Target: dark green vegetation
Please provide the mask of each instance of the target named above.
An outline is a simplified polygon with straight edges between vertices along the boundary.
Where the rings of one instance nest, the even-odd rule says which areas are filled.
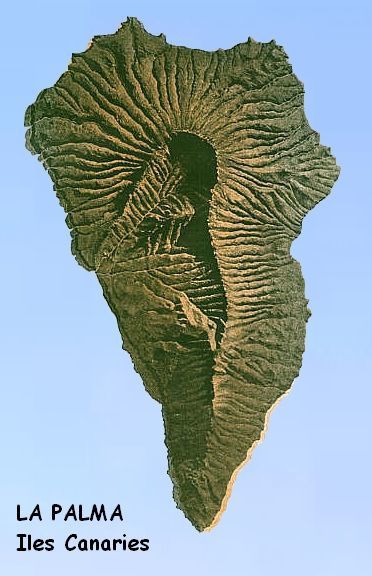
[[[177,504],[199,531],[213,524],[223,509],[233,474],[262,435],[269,409],[290,387],[300,368],[308,313],[300,266],[290,255],[291,242],[300,233],[302,219],[311,208],[328,194],[339,172],[333,157],[309,126],[303,111],[303,87],[293,74],[283,49],[273,42],[262,44],[250,40],[227,51],[206,52],[168,45],[164,37],[149,35],[137,20],[129,19],[116,34],[97,37],[84,53],[74,56],[68,70],[53,87],[43,91],[26,112],[27,148],[38,155],[52,179],[72,233],[72,251],[81,265],[96,272],[106,299],[116,317],[125,347],[150,394],[162,404],[170,473],[174,486],[174,496]]]

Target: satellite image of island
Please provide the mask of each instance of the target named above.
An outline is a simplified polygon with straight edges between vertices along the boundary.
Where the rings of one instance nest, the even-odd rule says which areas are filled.
[[[107,302],[117,320],[124,346],[150,395],[162,405],[169,470],[175,502],[199,532],[215,526],[223,512],[237,474],[263,436],[270,411],[291,386],[300,370],[304,348],[306,322],[309,316],[300,265],[290,254],[291,243],[300,234],[303,217],[330,192],[340,172],[329,149],[319,144],[319,135],[310,127],[304,113],[304,87],[292,71],[284,49],[273,41],[262,44],[251,39],[230,49],[210,52],[168,44],[164,35],[152,36],[136,18],[129,18],[115,34],[94,37],[86,52],[73,55],[69,68],[52,87],[43,90],[26,112],[26,147],[39,158],[52,179],[59,202],[65,210],[72,238],[72,251],[79,264],[96,274]]]

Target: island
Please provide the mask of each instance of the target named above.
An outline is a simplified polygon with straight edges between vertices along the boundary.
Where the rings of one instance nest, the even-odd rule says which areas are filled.
[[[130,18],[112,35],[95,36],[85,52],[73,55],[70,65],[54,86],[43,90],[25,114],[27,148],[40,159],[51,178],[72,235],[72,252],[79,264],[96,274],[105,298],[117,320],[123,343],[149,394],[162,406],[169,468],[175,502],[199,532],[215,526],[225,508],[236,475],[263,436],[271,410],[289,389],[300,370],[304,348],[306,322],[309,316],[300,265],[290,254],[291,243],[300,234],[303,217],[330,192],[340,171],[329,149],[319,144],[319,135],[310,127],[304,112],[304,90],[288,61],[285,51],[273,41],[264,44],[250,39],[227,50],[206,51],[168,44],[164,35],[150,35],[136,18]]]

